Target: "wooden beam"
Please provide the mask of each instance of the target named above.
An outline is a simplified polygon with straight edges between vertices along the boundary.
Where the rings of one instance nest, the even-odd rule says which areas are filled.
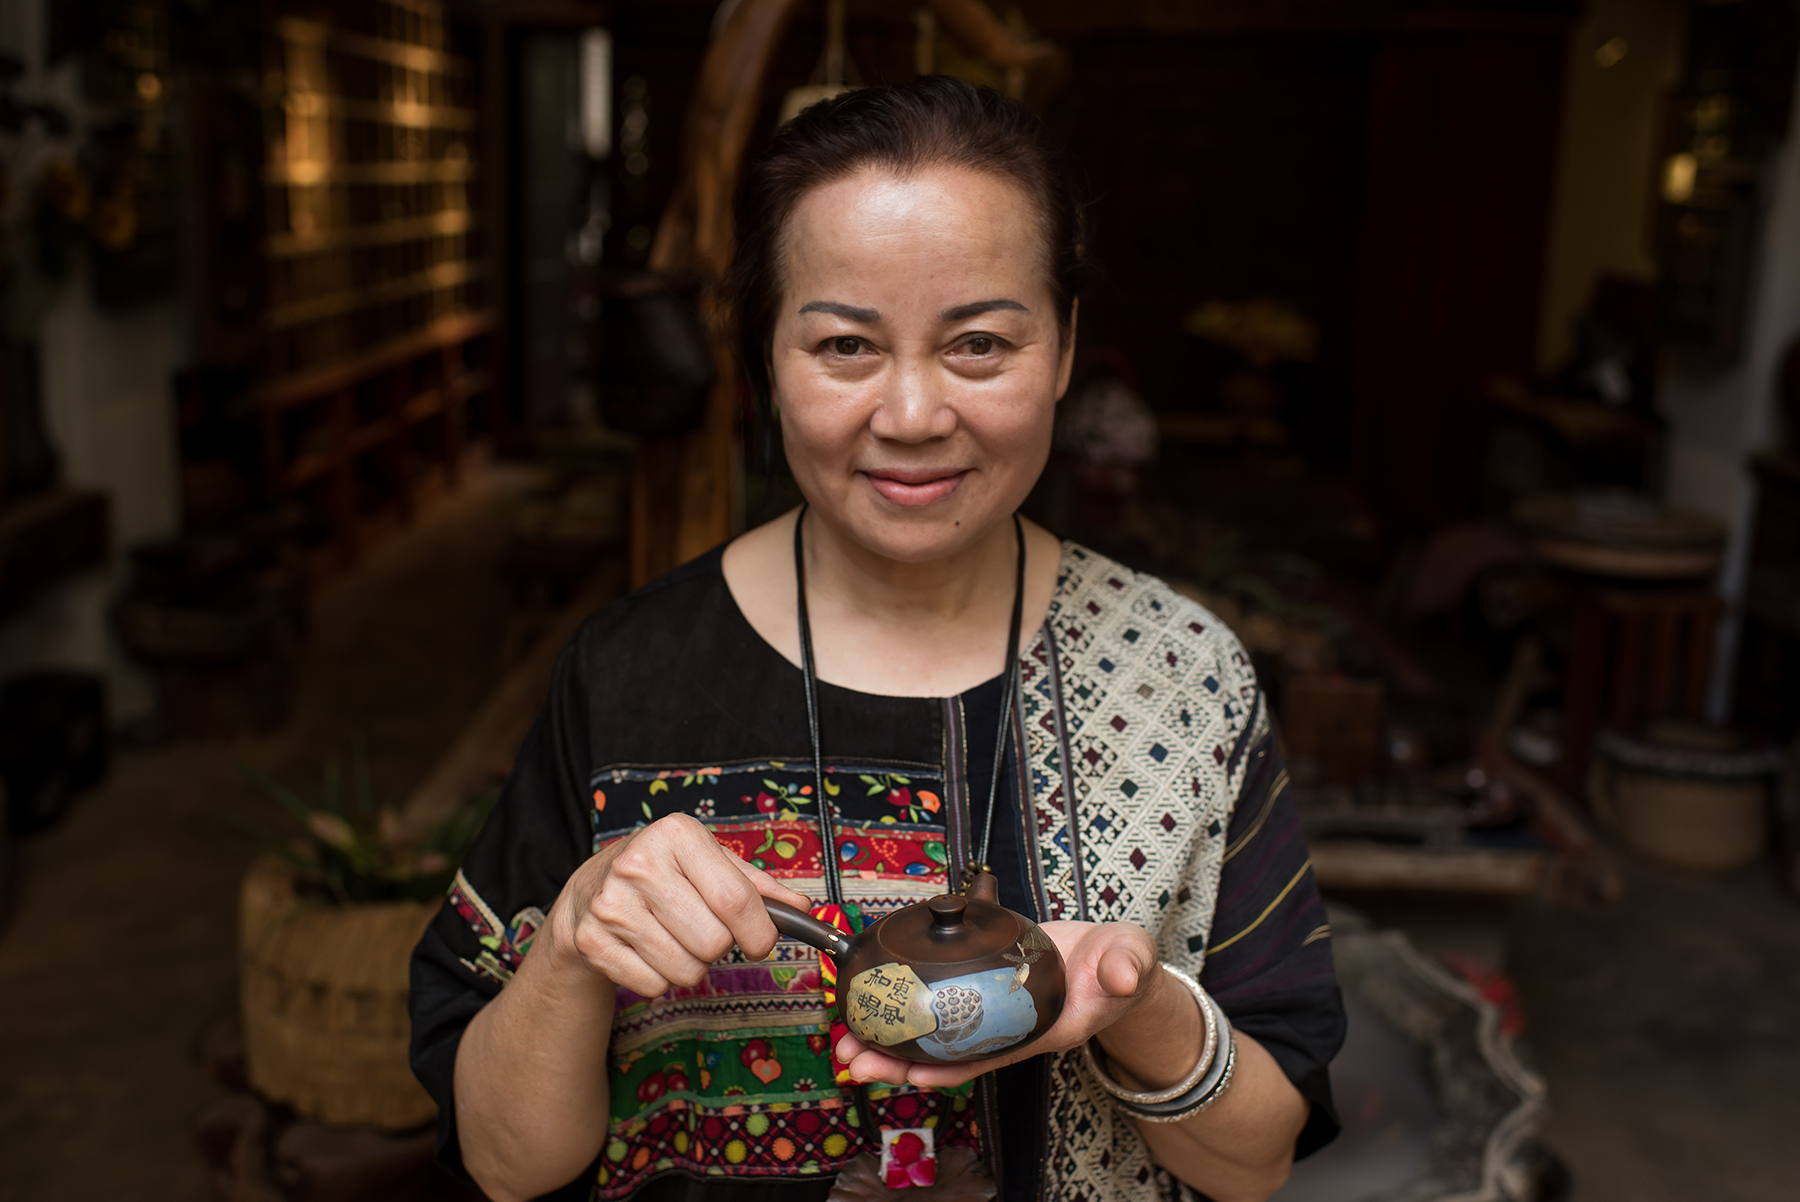
[[[1529,896],[1537,893],[1549,855],[1540,851],[1469,848],[1404,847],[1361,840],[1319,840],[1309,844],[1315,873],[1321,890],[1436,892],[1504,896]]]

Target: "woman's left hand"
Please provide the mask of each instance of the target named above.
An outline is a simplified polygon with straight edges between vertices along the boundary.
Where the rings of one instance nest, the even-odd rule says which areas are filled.
[[[1058,1052],[1074,1048],[1117,1023],[1152,994],[1158,960],[1156,945],[1146,930],[1133,924],[1056,921],[1042,923],[1042,929],[1056,944],[1065,964],[1068,994],[1060,1019],[1039,1039],[992,1059],[933,1066],[900,1059],[847,1034],[836,1045],[836,1056],[857,1080],[942,1088],[957,1086],[996,1068],[1046,1052]]]

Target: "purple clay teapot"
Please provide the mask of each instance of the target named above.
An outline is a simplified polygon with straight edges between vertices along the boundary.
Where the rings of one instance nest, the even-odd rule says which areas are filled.
[[[795,907],[764,899],[777,930],[832,956],[837,968],[839,1013],[849,1030],[860,1039],[899,1058],[922,1063],[946,1063],[986,1059],[1040,1037],[1058,1019],[1065,1003],[1066,981],[1063,961],[1053,941],[1032,921],[1000,905],[996,878],[981,872],[963,894],[947,894],[904,907],[850,937]]]

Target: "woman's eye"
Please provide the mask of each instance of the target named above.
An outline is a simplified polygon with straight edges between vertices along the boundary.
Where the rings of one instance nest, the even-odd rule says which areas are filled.
[[[973,357],[985,357],[994,353],[998,347],[998,340],[992,336],[984,335],[976,335],[966,340],[963,344],[963,349],[965,353]]]
[[[845,336],[832,339],[830,345],[835,354],[846,357],[853,357],[860,353],[863,348],[862,341],[858,338]]]

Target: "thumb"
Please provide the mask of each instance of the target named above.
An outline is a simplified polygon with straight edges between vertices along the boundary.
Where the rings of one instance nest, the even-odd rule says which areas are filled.
[[[1096,968],[1096,981],[1106,995],[1117,998],[1129,998],[1135,995],[1155,966],[1153,949],[1147,949],[1137,946],[1139,940],[1120,940],[1103,952]]]

